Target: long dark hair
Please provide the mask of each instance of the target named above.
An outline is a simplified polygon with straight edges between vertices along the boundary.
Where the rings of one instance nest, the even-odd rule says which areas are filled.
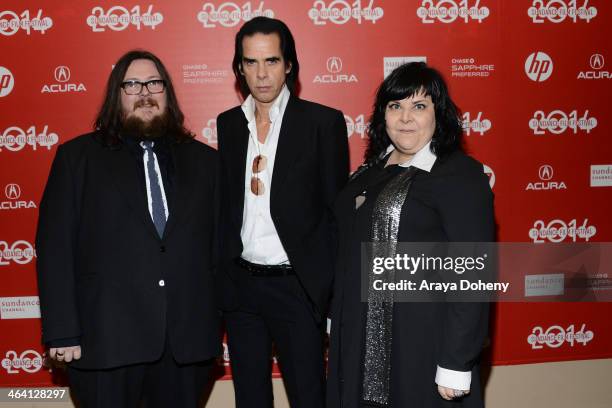
[[[132,50],[120,57],[112,70],[107,83],[105,97],[94,124],[95,128],[100,136],[107,145],[118,145],[121,140],[120,133],[122,125],[121,84],[130,65],[135,60],[144,59],[152,61],[155,65],[161,77],[165,82],[165,91],[167,99],[168,129],[168,136],[179,142],[192,139],[194,135],[184,127],[184,115],[179,106],[170,75],[160,59],[150,52],[143,50]]]
[[[446,83],[440,73],[423,62],[413,62],[399,66],[384,80],[378,89],[368,129],[368,144],[364,159],[367,164],[375,163],[391,142],[386,130],[385,113],[387,104],[391,101],[400,100],[413,96],[422,92],[431,97],[434,106],[436,125],[430,147],[432,152],[438,156],[442,157],[456,150],[461,150],[462,128],[460,115],[457,107],[450,97]]]
[[[275,33],[279,36],[282,55],[286,65],[291,64],[291,69],[286,78],[286,84],[291,93],[296,92],[299,70],[299,64],[294,39],[289,29],[285,23],[277,19],[260,16],[252,19],[242,26],[236,35],[235,40],[235,51],[232,65],[233,71],[240,87],[241,92],[244,97],[248,96],[250,92],[245,79],[241,72],[243,53],[242,42],[245,37],[254,35],[259,33],[264,34],[270,34]]]

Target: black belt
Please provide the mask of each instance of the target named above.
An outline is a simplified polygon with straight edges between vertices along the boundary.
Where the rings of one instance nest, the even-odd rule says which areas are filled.
[[[275,277],[282,276],[295,275],[295,272],[292,266],[288,264],[274,265],[267,265],[255,264],[245,260],[241,258],[236,258],[236,264],[249,272],[250,275],[256,277]]]

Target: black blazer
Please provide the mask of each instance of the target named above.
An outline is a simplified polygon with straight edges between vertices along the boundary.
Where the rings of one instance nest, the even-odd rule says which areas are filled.
[[[291,96],[283,116],[273,172],[270,203],[271,216],[284,248],[299,280],[313,304],[315,317],[320,318],[326,313],[332,279],[336,244],[332,212],[335,197],[347,180],[349,167],[347,132],[343,112]],[[239,304],[231,279],[235,279],[233,260],[241,255],[243,248],[240,235],[244,207],[246,159],[249,135],[248,124],[241,107],[238,106],[219,115],[217,121],[218,143],[220,158],[220,209],[221,263],[225,275],[221,274],[223,297],[221,305],[223,309],[233,309]]]
[[[440,408],[450,406],[479,408],[483,405],[480,384],[479,357],[487,334],[489,310],[488,303],[406,303],[394,304],[391,373],[391,406],[396,407]],[[401,212],[399,235],[399,242],[491,242],[495,240],[495,228],[493,198],[482,164],[458,151],[446,157],[439,157],[430,171],[417,170]],[[361,301],[361,241],[369,242],[370,219],[362,220],[355,209],[355,198],[373,182],[375,171],[371,168],[349,183],[339,195],[335,208],[339,233],[339,250],[331,311],[332,324],[330,341],[327,392],[327,406],[331,408],[360,406],[367,303]],[[437,365],[447,369],[472,373],[471,394],[451,404],[439,396],[434,380]]]
[[[80,337],[83,358],[70,364],[81,368],[102,369],[155,360],[161,356],[167,336],[175,359],[180,363],[203,361],[220,353],[220,336],[213,287],[214,222],[217,157],[214,150],[196,141],[170,145],[170,150],[174,166],[174,185],[172,191],[170,214],[162,239],[158,237],[147,207],[144,181],[139,173],[136,160],[126,147],[110,149],[99,142],[94,134],[85,134],[58,147],[41,203],[36,241],[38,278],[44,342],[65,338]]]

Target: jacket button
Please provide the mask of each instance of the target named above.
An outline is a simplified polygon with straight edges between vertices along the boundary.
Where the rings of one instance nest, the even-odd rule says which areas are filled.
[[[164,287],[165,286],[165,282],[164,280],[160,280],[158,283],[158,284],[160,287]]]
[[[161,245],[159,249],[162,253],[166,252],[166,247],[162,245],[162,247]]]

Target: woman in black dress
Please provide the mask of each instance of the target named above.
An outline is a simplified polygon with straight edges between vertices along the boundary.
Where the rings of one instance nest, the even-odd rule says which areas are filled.
[[[392,408],[483,407],[479,373],[479,356],[487,333],[488,305],[483,303],[390,303],[361,301],[361,243],[367,242],[494,242],[493,197],[482,164],[465,154],[461,146],[462,131],[458,111],[449,96],[445,82],[437,71],[420,62],[401,65],[385,79],[378,90],[368,135],[369,141],[364,164],[356,172],[338,198],[336,208],[339,232],[339,249],[331,312],[332,324],[329,357],[327,404],[329,408],[386,407]]]

